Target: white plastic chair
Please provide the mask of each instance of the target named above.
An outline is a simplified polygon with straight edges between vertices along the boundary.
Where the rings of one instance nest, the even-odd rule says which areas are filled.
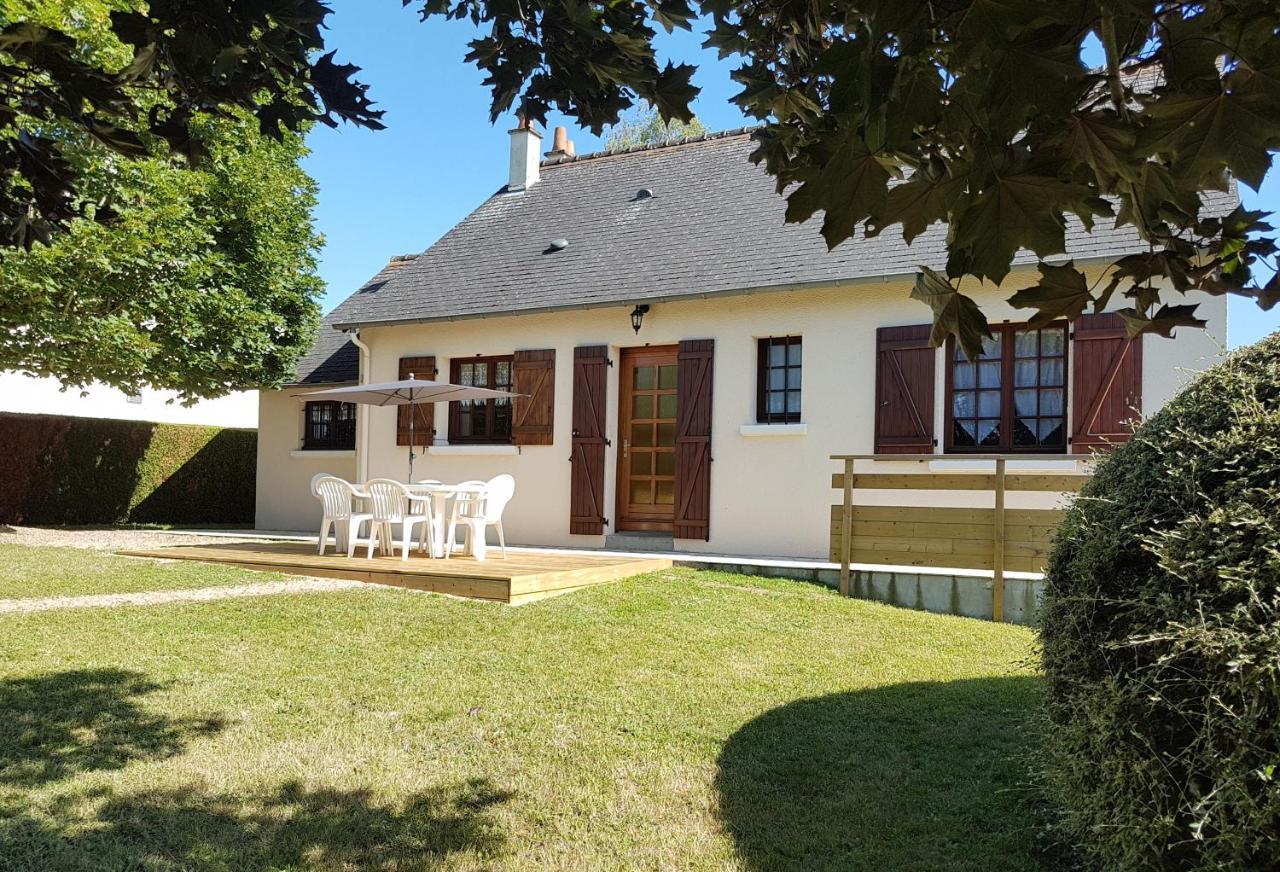
[[[419,548],[426,548],[431,527],[430,500],[416,500],[404,484],[390,479],[373,479],[366,483],[365,488],[372,512],[372,517],[367,556],[372,559],[375,543],[380,540],[384,548],[395,546],[391,530],[392,524],[402,524],[401,560],[408,560],[414,526],[422,525]],[[416,505],[421,506],[421,514],[413,513]]]
[[[338,477],[326,474],[312,478],[312,491],[322,503],[323,517],[319,535],[319,554],[324,555],[329,529],[332,524],[335,540],[335,553],[339,553],[344,544],[349,558],[353,555],[356,537],[361,524],[372,520],[373,514],[353,511],[355,489],[350,483]]]
[[[486,482],[464,482],[460,487],[480,485],[476,490],[460,491],[455,497],[446,539],[446,559],[450,556],[455,545],[456,528],[461,524],[466,532],[468,547],[479,559],[483,559],[485,537],[488,525],[496,528],[504,559],[507,555],[502,519],[502,515],[515,490],[515,478],[508,474],[501,474]]]

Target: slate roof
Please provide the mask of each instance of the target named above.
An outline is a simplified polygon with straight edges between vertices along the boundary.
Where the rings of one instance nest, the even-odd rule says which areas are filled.
[[[298,362],[293,384],[329,384],[358,381],[359,351],[346,335],[334,326],[334,312],[323,320],[317,332],[316,340],[310,349]],[[413,255],[395,257],[355,293],[374,293],[385,285],[396,271],[414,259]]]
[[[907,246],[895,227],[874,238],[852,238],[829,252],[819,232],[820,218],[803,224],[784,224],[785,203],[764,170],[747,159],[755,144],[743,129],[667,146],[543,161],[540,180],[522,193],[499,190],[430,248],[388,275],[386,269],[345,301],[326,320],[326,325],[349,326],[449,319],[666,300],[775,288],[828,284],[916,272],[921,264],[941,269],[945,262],[945,226],[936,225]],[[1144,248],[1133,228],[1096,225],[1092,235],[1070,217],[1065,258],[1112,257]],[[1206,195],[1206,208],[1215,213],[1229,211],[1237,201],[1234,193]],[[551,252],[548,243],[558,237],[569,241],[565,249]],[[1034,253],[1020,252],[1016,263],[1035,263]],[[333,339],[323,336],[316,347],[332,347]],[[652,198],[636,198],[641,188],[651,190]],[[327,363],[343,353],[341,347],[324,359]],[[325,352],[308,354],[308,363]]]

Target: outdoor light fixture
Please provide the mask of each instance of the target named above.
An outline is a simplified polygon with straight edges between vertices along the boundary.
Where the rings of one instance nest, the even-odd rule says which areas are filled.
[[[650,307],[646,304],[642,304],[636,306],[632,311],[630,315],[631,325],[637,335],[641,327],[644,316],[649,312]]]

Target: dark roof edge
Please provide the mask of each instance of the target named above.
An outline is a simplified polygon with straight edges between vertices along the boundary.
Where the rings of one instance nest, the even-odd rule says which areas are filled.
[[[337,323],[330,325],[333,329],[341,331],[358,328],[437,323],[573,311],[620,307],[642,303],[664,303],[796,291],[818,290],[872,282],[884,282],[909,278],[917,274],[917,270],[903,272],[787,284],[756,286],[746,288],[637,297],[620,300],[511,309],[422,318],[399,318]],[[1093,256],[1056,259],[1051,257],[1047,262],[1064,262],[1068,260],[1078,264],[1091,264],[1114,261],[1114,255]],[[1026,263],[1027,268],[1033,268],[1035,263]]]
[[[578,155],[570,155],[544,159],[539,164],[544,168],[622,156],[666,150],[694,144],[748,135],[761,128],[763,125],[747,125],[743,127],[708,133],[698,136],[680,139],[672,142],[655,145],[642,145],[614,151],[604,150]]]

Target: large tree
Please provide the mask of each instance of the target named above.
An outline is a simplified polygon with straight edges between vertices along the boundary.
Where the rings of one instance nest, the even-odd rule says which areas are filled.
[[[135,103],[139,113],[118,112],[108,137],[83,93],[80,116],[4,113],[0,97],[0,153],[27,155],[72,210],[56,216],[40,211],[40,187],[27,185],[23,173],[4,175],[6,205],[34,196],[7,226],[10,235],[25,227],[23,245],[0,246],[0,368],[55,376],[72,386],[97,380],[132,392],[144,384],[177,390],[186,399],[215,396],[237,389],[278,384],[291,375],[295,360],[312,343],[322,286],[315,272],[319,239],[310,225],[316,186],[297,164],[305,152],[301,135],[279,124],[263,133],[264,120],[251,109],[231,104],[191,111],[181,118],[186,150],[200,159],[174,154],[172,142],[152,133],[151,126],[173,118],[182,102],[163,89],[140,87],[141,75],[119,92]],[[7,33],[59,34],[56,45],[74,44],[74,70],[97,70],[115,81],[148,50],[118,39],[119,10],[103,0],[24,0],[19,21],[12,3],[0,0]],[[28,72],[22,81],[49,99],[73,103],[58,78]],[[33,41],[31,57],[65,73],[61,48],[38,49]],[[9,57],[0,52],[0,93],[26,108],[19,90],[3,90]],[[255,108],[271,107],[269,95],[259,89]],[[292,119],[301,130],[308,116],[302,111]],[[151,3],[152,12],[175,4]],[[206,4],[194,4],[196,17]]]
[[[664,119],[655,108],[650,106],[639,112],[622,116],[618,124],[610,129],[605,142],[605,150],[611,152],[624,151],[629,149],[670,144],[686,139],[702,136],[708,132],[696,115],[687,122],[676,118]]]
[[[689,29],[701,15],[713,22],[705,44],[741,61],[732,77],[743,86],[732,102],[762,123],[753,159],[763,164],[787,198],[786,220],[803,222],[818,215],[828,246],[897,225],[908,243],[934,222],[946,222],[948,258],[944,275],[922,268],[913,294],[935,310],[935,342],[953,333],[972,354],[987,331],[985,318],[964,290],[980,283],[1003,283],[1019,248],[1047,259],[1064,252],[1068,215],[1085,224],[1112,220],[1136,227],[1148,250],[1117,260],[1093,286],[1075,265],[1040,262],[1040,281],[1011,295],[1014,305],[1036,309],[1033,324],[1106,306],[1117,291],[1129,299],[1122,313],[1133,334],[1202,323],[1179,294],[1192,289],[1252,296],[1266,309],[1280,300],[1280,281],[1253,282],[1257,263],[1276,254],[1262,214],[1239,210],[1225,218],[1203,217],[1201,192],[1227,187],[1229,175],[1258,188],[1280,141],[1280,7],[1272,0],[848,0],[831,3],[741,0],[403,0],[429,15],[467,19],[489,32],[472,43],[468,59],[488,73],[494,117],[511,109],[542,122],[554,107],[598,133],[640,98],[657,106],[664,118],[691,119],[692,65],[659,64],[654,48],[655,26]],[[1106,63],[1091,69],[1081,58],[1088,45],[1100,46]]]

